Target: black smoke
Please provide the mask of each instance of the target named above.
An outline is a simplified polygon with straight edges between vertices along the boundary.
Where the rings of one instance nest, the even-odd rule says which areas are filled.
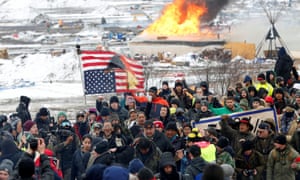
[[[186,0],[186,3],[191,3],[199,5],[201,5],[205,4],[207,8],[208,9],[206,14],[201,18],[201,20],[207,22],[213,20],[222,9],[223,8],[231,1],[234,1],[232,0]]]

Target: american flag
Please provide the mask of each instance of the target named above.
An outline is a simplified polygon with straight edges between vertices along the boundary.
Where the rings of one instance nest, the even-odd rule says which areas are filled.
[[[120,93],[130,91],[144,91],[144,81],[143,66],[136,61],[128,58],[122,55],[118,55],[116,52],[97,50],[92,51],[81,51],[81,61],[84,79],[84,94],[95,94],[116,93]],[[118,57],[124,65],[125,69],[119,68],[107,69],[113,57]],[[134,87],[129,86],[130,82],[132,82],[134,78]]]

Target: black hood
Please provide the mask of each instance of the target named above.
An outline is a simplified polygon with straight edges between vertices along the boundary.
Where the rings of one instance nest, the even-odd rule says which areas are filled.
[[[161,155],[160,162],[160,168],[162,168],[167,165],[170,165],[174,167],[175,169],[176,165],[176,164],[173,156],[171,152],[165,152]]]

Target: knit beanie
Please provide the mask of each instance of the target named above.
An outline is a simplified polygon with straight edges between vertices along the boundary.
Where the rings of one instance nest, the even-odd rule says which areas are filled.
[[[26,131],[31,131],[29,130],[33,127],[32,126],[36,124],[35,122],[31,120],[27,120],[24,124],[23,126],[23,130]]]
[[[112,96],[110,99],[110,104],[115,103],[119,103],[119,100],[117,96]]]
[[[13,170],[13,166],[14,164],[11,160],[7,159],[5,159],[1,162],[0,167],[0,171],[5,171],[10,175],[12,175]]]
[[[135,174],[139,172],[144,166],[143,162],[139,159],[135,159],[131,160],[129,164],[128,169],[130,173]]]

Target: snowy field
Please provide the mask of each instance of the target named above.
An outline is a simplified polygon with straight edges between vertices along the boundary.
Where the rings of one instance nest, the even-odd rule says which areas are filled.
[[[86,102],[84,98],[81,81],[80,64],[74,48],[75,44],[79,43],[84,48],[95,48],[98,43],[101,43],[101,29],[97,26],[93,27],[87,26],[94,23],[99,24],[101,18],[105,16],[110,23],[132,26],[141,25],[146,25],[150,23],[146,17],[139,17],[133,22],[134,16],[127,10],[131,7],[136,7],[141,6],[146,7],[145,14],[154,18],[158,17],[163,6],[172,1],[132,1],[126,0],[122,1],[76,0],[49,0],[45,1],[29,0],[24,1],[16,0],[0,0],[0,26],[3,27],[0,31],[1,39],[0,44],[0,48],[6,47],[21,54],[11,60],[0,60],[0,95],[0,114],[14,111],[17,106],[19,98],[22,94],[28,96],[32,99],[30,110],[34,112],[40,107],[44,106],[56,111],[61,110],[75,108],[75,110],[94,106],[95,96],[88,97]],[[259,5],[259,0],[247,0],[241,1],[235,0],[219,13],[223,14],[231,28],[231,32],[227,34],[227,39],[233,41],[245,41],[258,44],[267,32],[270,26],[268,19]],[[294,16],[300,12],[299,1],[294,1],[293,6],[283,12],[276,25],[279,32],[285,41],[290,50],[300,51],[299,45],[300,36],[299,32],[300,28],[300,21],[299,16]],[[60,19],[64,19],[66,23],[81,20],[85,26],[79,33],[75,28],[64,33],[60,33],[56,22]],[[55,33],[48,34],[44,25],[34,25],[31,21],[40,14],[46,14],[53,23],[51,27]],[[60,56],[53,56],[42,51],[64,47],[68,52]],[[48,44],[41,44],[39,41],[47,36],[52,36],[49,38],[57,38],[59,41],[52,45]],[[9,27],[19,26],[18,38],[14,37],[14,32],[8,32]],[[161,83],[162,79],[158,78],[152,78],[148,83],[151,85],[157,85]],[[196,81],[197,77],[191,76],[187,79],[191,82]],[[187,54],[183,54],[177,58],[187,58]]]

